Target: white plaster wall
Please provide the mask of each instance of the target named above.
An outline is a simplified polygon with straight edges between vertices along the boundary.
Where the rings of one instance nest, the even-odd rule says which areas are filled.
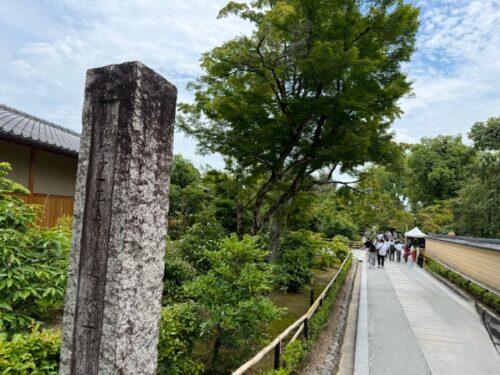
[[[77,159],[41,150],[37,150],[35,159],[34,176],[34,193],[41,194],[59,195],[66,196],[74,196],[75,190],[77,163]]]
[[[12,180],[19,183],[28,188],[29,180],[30,147],[20,145],[16,143],[3,140],[0,140],[0,162],[8,162],[12,165],[12,170],[9,174],[8,177]]]

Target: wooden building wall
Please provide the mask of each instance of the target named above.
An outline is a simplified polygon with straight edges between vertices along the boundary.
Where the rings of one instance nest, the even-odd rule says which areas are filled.
[[[482,285],[500,294],[500,252],[498,251],[458,244],[451,242],[427,238],[426,241],[426,254]]]

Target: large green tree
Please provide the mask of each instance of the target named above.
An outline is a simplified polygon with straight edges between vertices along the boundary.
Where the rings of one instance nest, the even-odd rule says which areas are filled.
[[[476,165],[476,175],[471,178],[460,191],[456,204],[454,212],[455,216],[455,226],[457,234],[483,237],[500,238],[500,152],[489,154],[483,154]]]
[[[475,147],[480,150],[500,150],[500,116],[490,118],[485,122],[478,122],[474,124],[470,131],[469,136],[474,142]]]
[[[458,233],[467,235],[500,238],[500,117],[494,117],[485,122],[478,122],[474,124],[468,136],[474,141],[474,146],[480,153],[474,168],[474,176],[470,178],[461,190],[455,206],[455,225]]]
[[[351,194],[346,196],[352,209],[352,213],[354,220],[361,230],[365,232],[373,230],[376,231],[389,229],[404,232],[415,223],[412,214],[406,209],[405,202],[402,166],[395,165],[391,168],[387,168],[383,166],[374,165],[362,171],[359,182],[356,185],[356,190]]]
[[[422,138],[421,142],[412,148],[408,161],[409,176],[407,182],[407,186],[408,194],[414,210],[441,201],[456,197],[460,189],[470,176],[475,154],[472,148],[463,144],[460,136],[438,136],[433,138]]]
[[[402,0],[258,0],[250,2],[230,2],[220,13],[221,17],[234,14],[254,24],[255,28],[251,36],[239,36],[203,55],[201,64],[204,74],[190,85],[195,94],[194,105],[181,104],[180,126],[199,141],[200,150],[207,152],[218,152],[234,162],[256,181],[256,191],[243,206],[252,208],[252,232],[259,232],[279,209],[292,198],[310,176],[320,169],[348,171],[368,161],[383,162],[391,156],[393,148],[388,130],[393,120],[402,113],[397,101],[411,90],[409,82],[400,65],[409,60],[414,48],[418,22],[418,8]]]

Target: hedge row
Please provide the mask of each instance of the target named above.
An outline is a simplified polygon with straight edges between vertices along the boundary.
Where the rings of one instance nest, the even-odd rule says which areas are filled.
[[[471,295],[479,301],[494,310],[498,314],[500,314],[500,297],[494,293],[482,287],[463,277],[459,274],[445,267],[438,262],[426,256],[426,265],[427,269],[434,273],[443,277],[459,287]]]

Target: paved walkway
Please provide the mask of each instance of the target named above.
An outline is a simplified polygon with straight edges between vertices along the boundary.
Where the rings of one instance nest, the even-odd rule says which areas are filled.
[[[426,374],[441,375],[500,375],[500,358],[472,304],[458,296],[426,272],[417,267],[409,269],[407,264],[387,262],[385,269],[367,269],[367,262],[363,262],[356,343],[355,375],[422,375]]]

